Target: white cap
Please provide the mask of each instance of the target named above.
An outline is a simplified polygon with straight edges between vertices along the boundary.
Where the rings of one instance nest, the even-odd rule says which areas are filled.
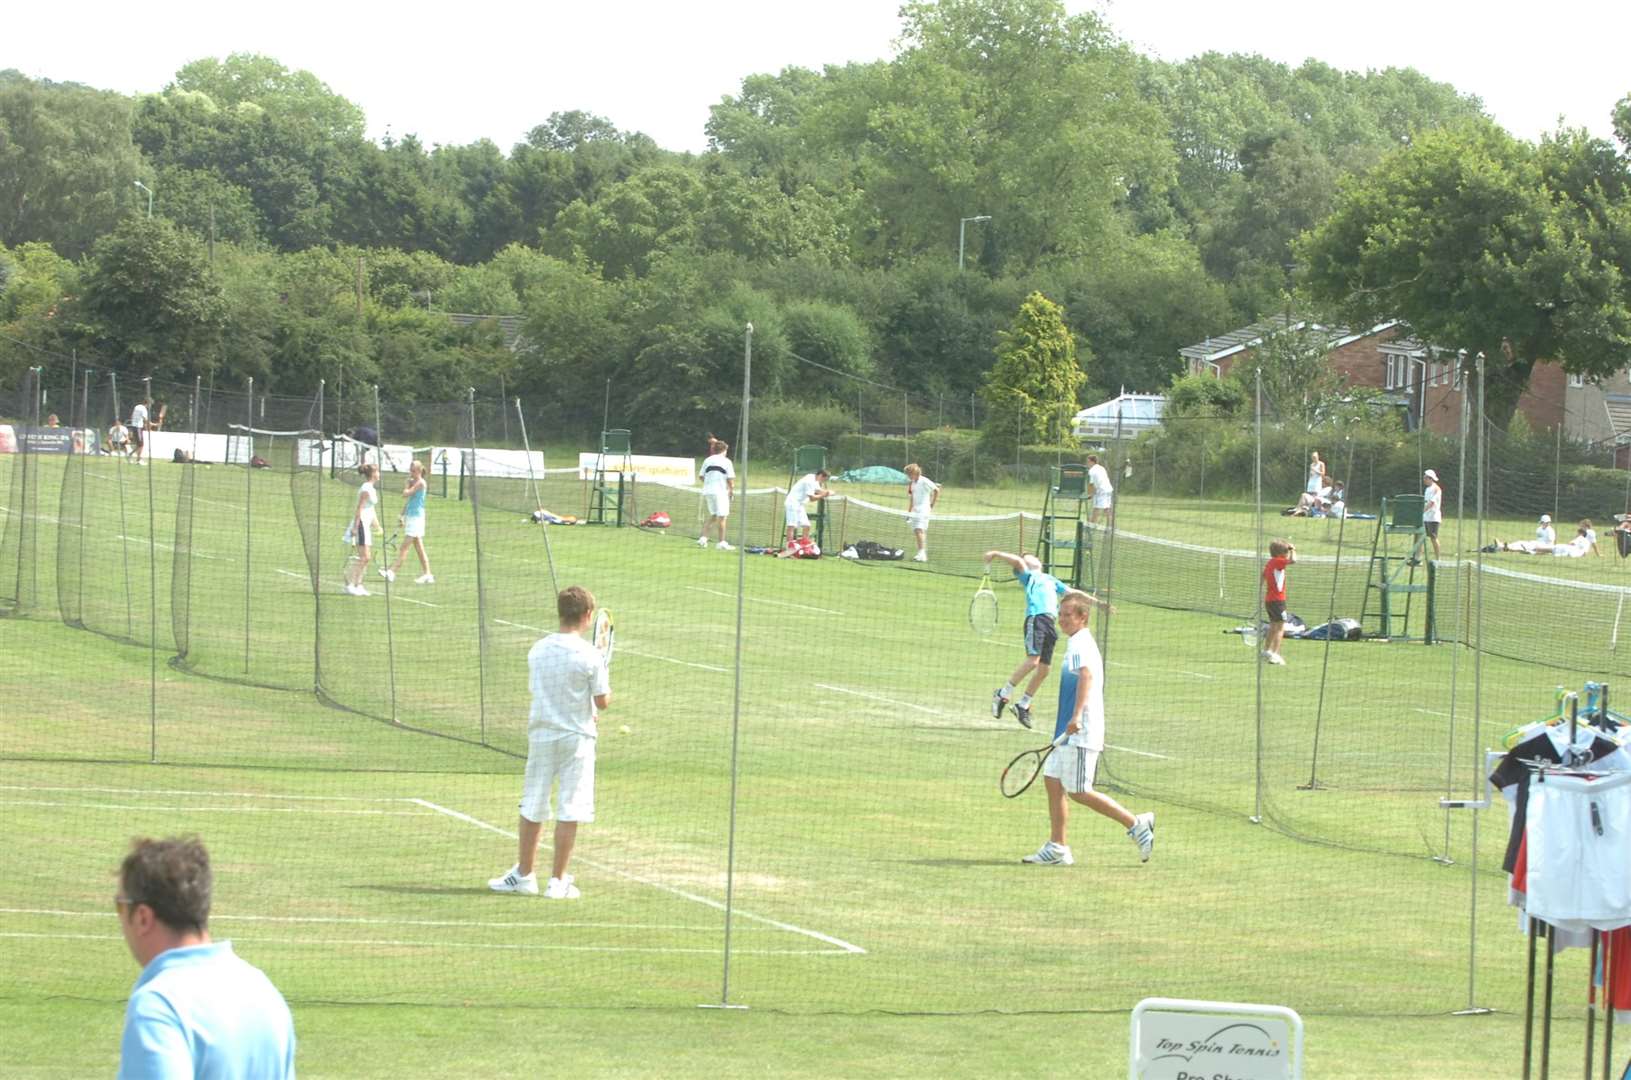
[[[1438,482],[1439,478],[1435,471],[1431,469],[1427,469],[1424,473],[1425,477],[1435,482]]]
[[[1550,524],[1552,519],[1549,514],[1542,514],[1539,519],[1540,524]]]

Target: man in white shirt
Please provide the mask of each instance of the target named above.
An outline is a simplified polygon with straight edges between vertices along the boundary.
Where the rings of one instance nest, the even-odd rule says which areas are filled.
[[[1436,562],[1440,557],[1440,548],[1439,533],[1442,520],[1442,508],[1443,492],[1436,472],[1430,468],[1424,471],[1424,495],[1423,520],[1424,530],[1433,547],[1433,558]]]
[[[926,531],[933,508],[937,503],[940,487],[924,475],[919,464],[907,464],[904,471],[908,479],[908,523],[913,533],[918,548],[913,561],[927,563],[926,544]]]
[[[1549,514],[1542,514],[1539,519],[1539,523],[1536,530],[1536,544],[1549,548],[1555,545],[1555,532],[1552,525],[1552,520]]]
[[[147,442],[148,413],[150,402],[145,399],[140,399],[135,404],[132,411],[129,425],[131,441],[131,452],[137,464],[143,464],[143,457]]]
[[[1090,515],[1090,524],[1097,524],[1101,511],[1106,515],[1106,525],[1113,527],[1113,499],[1114,489],[1106,469],[1099,461],[1098,456],[1089,454],[1088,459],[1089,464],[1088,481],[1094,495]]]
[[[558,632],[536,642],[527,655],[532,699],[528,730],[528,755],[519,810],[518,861],[507,873],[488,882],[493,891],[538,896],[539,890],[534,868],[543,822],[550,814],[550,789],[559,782],[552,813],[555,820],[551,874],[544,891],[545,899],[577,899],[580,893],[567,869],[579,823],[594,820],[594,774],[598,712],[608,707],[611,695],[605,658],[582,634],[589,626],[597,605],[592,594],[579,585],[562,590],[557,598]]]
[[[805,508],[807,501],[825,499],[832,493],[823,487],[829,476],[828,470],[822,469],[816,472],[807,474],[795,483],[784,501],[785,529],[784,546],[778,557],[787,558],[792,556],[795,550],[795,541],[801,528],[804,540],[808,541],[811,529],[811,523]]]
[[[1113,798],[1093,789],[1097,766],[1105,744],[1103,656],[1087,626],[1091,602],[1088,596],[1072,590],[1059,603],[1058,627],[1068,637],[1060,679],[1059,702],[1054,738],[1060,744],[1047,758],[1043,772],[1050,817],[1050,839],[1035,853],[1022,858],[1025,863],[1044,865],[1071,865],[1074,861],[1067,839],[1069,801],[1075,801],[1121,824],[1140,851],[1141,862],[1149,859],[1154,844],[1154,813],[1134,815]]]
[[[726,539],[727,522],[734,490],[734,469],[729,457],[729,445],[721,440],[710,439],[709,446],[710,454],[702,464],[702,490],[708,516],[702,527],[697,546],[707,548],[710,529],[717,533],[719,550],[732,550],[733,546]]]

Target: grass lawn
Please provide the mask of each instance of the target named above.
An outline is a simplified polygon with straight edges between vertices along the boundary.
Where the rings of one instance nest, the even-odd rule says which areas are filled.
[[[1264,669],[1229,630],[1255,609],[1256,562],[1117,536],[1110,573],[1120,611],[1095,627],[1107,654],[1108,744],[1100,780],[1131,808],[1157,812],[1157,851],[1146,865],[1117,827],[1079,807],[1071,822],[1075,867],[1021,866],[1047,833],[1041,791],[1005,802],[995,780],[1007,758],[1047,737],[990,716],[989,696],[1019,658],[1019,590],[1002,584],[1000,630],[978,639],[964,617],[980,550],[1011,541],[999,522],[948,522],[932,527],[930,565],[737,560],[673,532],[534,527],[509,509],[516,492],[491,484],[478,522],[468,502],[433,500],[428,544],[438,582],[347,597],[337,589],[351,486],[276,473],[201,468],[177,530],[181,469],[91,463],[65,487],[61,463],[40,461],[30,617],[4,621],[0,794],[8,834],[0,859],[0,1075],[76,1075],[113,1068],[122,1003],[135,974],[112,914],[112,871],[130,835],[198,831],[218,861],[214,931],[267,971],[294,1004],[304,1075],[462,1076],[512,1066],[616,1075],[1019,1075],[1053,1069],[1117,1076],[1132,1005],[1149,994],[1269,1002],[1297,1007],[1307,1018],[1310,1077],[1472,1077],[1513,1070],[1520,1034],[1522,952],[1498,869],[1505,813],[1485,814],[1475,858],[1472,816],[1440,812],[1438,797],[1477,791],[1482,748],[1549,706],[1553,686],[1617,671],[1607,634],[1554,669],[1513,658],[1557,589],[1521,581],[1486,596],[1485,624],[1507,653],[1396,643],[1288,643],[1286,669]],[[526,715],[525,649],[550,625],[551,565],[561,583],[587,583],[619,620],[613,708],[603,719],[595,823],[583,827],[575,863],[585,899],[568,905],[489,894],[484,881],[510,866]],[[1217,506],[1215,529],[1172,530],[1159,503],[1126,500],[1119,525],[1131,534],[1230,548],[1254,530],[1249,514]],[[1348,560],[1296,568],[1292,587],[1311,609],[1364,592]],[[1584,957],[1560,958],[1560,1000],[1576,1019]],[[1440,619],[1467,619],[1464,579],[1449,574]],[[747,1012],[697,1010],[726,997],[726,895],[731,905],[728,1000]],[[1474,946],[1475,1002],[1503,1013],[1462,1018]],[[856,515],[855,529],[899,528],[893,517]],[[751,528],[774,528],[771,512],[753,506]],[[1576,1023],[1559,1025],[1559,1046],[1578,1044]],[[1052,679],[1038,695],[1038,717],[1052,710]],[[946,514],[983,511],[947,497]]]

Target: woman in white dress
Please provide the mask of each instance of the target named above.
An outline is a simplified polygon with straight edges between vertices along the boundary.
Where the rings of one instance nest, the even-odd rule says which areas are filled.
[[[363,596],[369,595],[362,582],[367,567],[371,559],[373,539],[379,528],[377,513],[378,495],[376,487],[378,468],[375,464],[364,464],[360,470],[365,482],[359,487],[358,497],[351,529],[353,543],[356,547],[356,557],[350,561],[346,592],[352,595]]]
[[[1327,470],[1317,451],[1312,451],[1307,482],[1305,486],[1305,493],[1318,496],[1327,485],[1326,480]]]

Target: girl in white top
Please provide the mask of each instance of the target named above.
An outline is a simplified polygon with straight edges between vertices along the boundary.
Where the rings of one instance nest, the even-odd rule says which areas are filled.
[[[425,468],[422,462],[415,460],[410,463],[410,475],[403,490],[404,508],[400,520],[406,542],[399,550],[393,565],[388,569],[382,567],[379,572],[387,581],[394,581],[405,560],[410,547],[416,553],[423,572],[414,582],[423,585],[435,584],[423,540],[426,530],[426,512],[425,501],[428,488],[425,477]]]
[[[365,596],[369,593],[361,583],[371,558],[372,540],[379,527],[377,514],[378,494],[375,486],[378,478],[378,467],[373,464],[366,464],[359,468],[365,482],[359,487],[357,503],[352,524],[352,539],[357,548],[357,556],[350,564],[346,590],[350,595]]]
[[[1326,468],[1317,451],[1312,451],[1308,476],[1304,491],[1308,494],[1319,495],[1325,486]]]

